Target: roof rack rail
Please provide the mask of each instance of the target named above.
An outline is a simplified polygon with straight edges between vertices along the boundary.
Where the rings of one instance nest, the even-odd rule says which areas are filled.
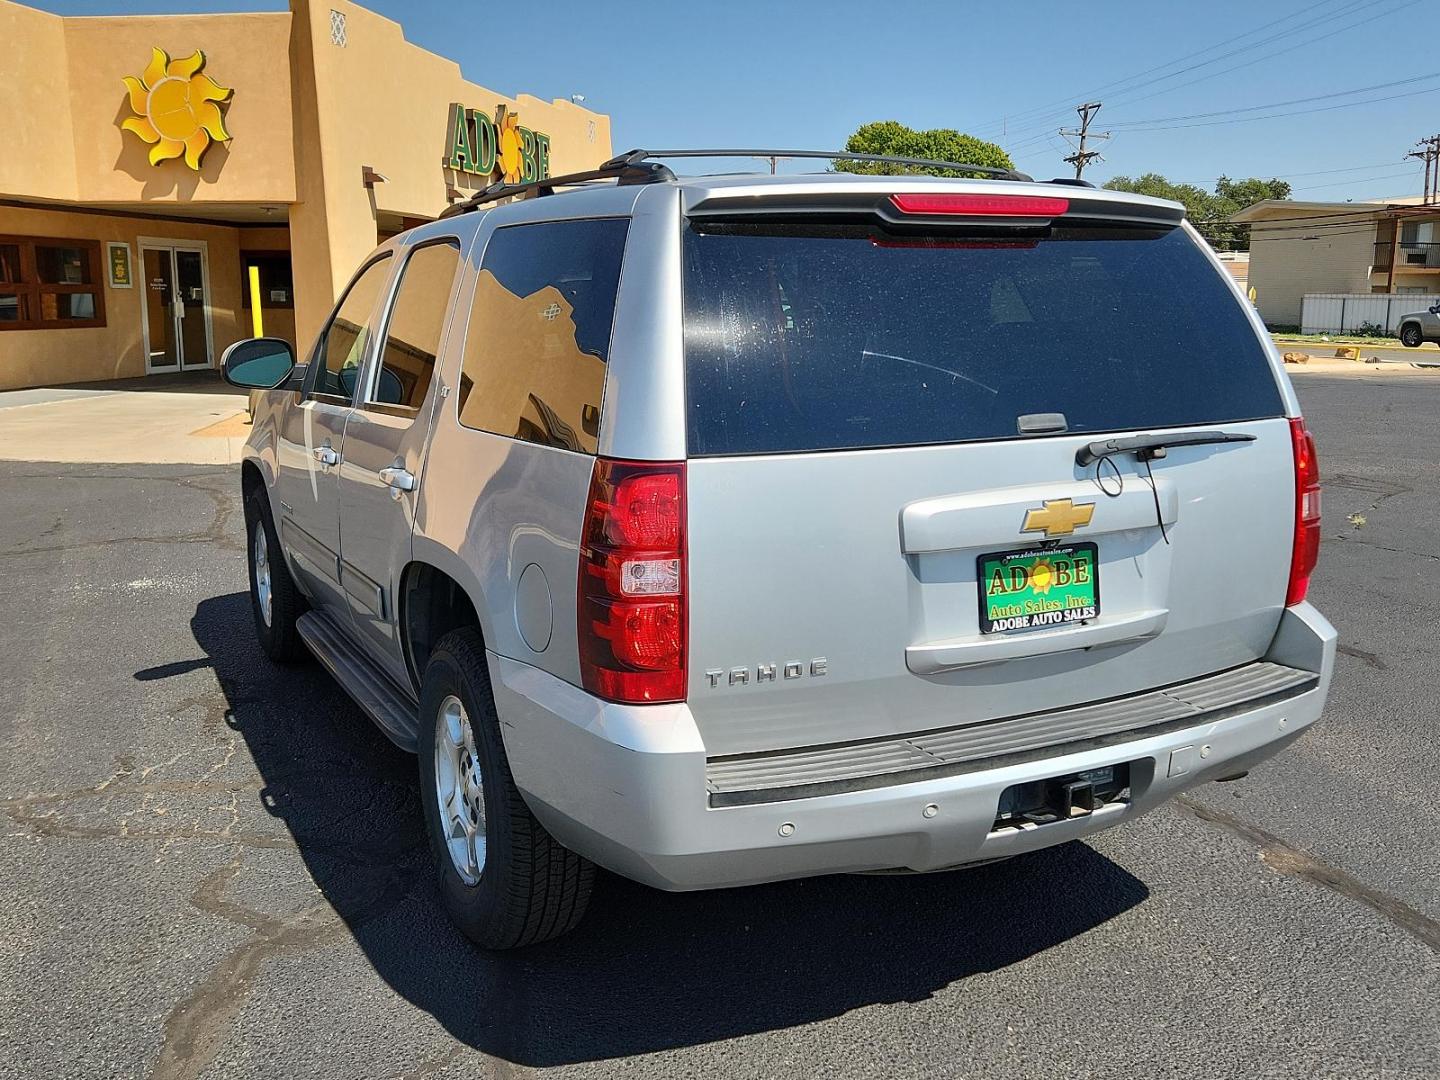
[[[948,169],[982,174],[999,179],[1031,182],[1033,178],[1014,169],[969,163],[886,155],[867,154],[848,151],[836,151],[781,149],[695,149],[633,150],[616,157],[614,161],[627,161],[637,163],[656,158],[692,158],[725,157],[830,159]]]
[[[615,179],[620,185],[653,183],[676,179],[670,169],[654,160],[658,158],[710,158],[721,157],[830,159],[946,169],[980,174],[997,179],[1031,181],[1032,177],[1013,169],[939,160],[838,151],[751,148],[747,149],[678,149],[656,150],[633,149],[608,160],[594,169],[522,183],[496,182],[442,211],[440,218],[456,216],[505,198],[526,198],[553,194],[556,188],[575,185],[597,180]]]

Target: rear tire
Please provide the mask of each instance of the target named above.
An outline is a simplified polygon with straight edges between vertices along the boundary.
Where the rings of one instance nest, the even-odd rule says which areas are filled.
[[[1401,328],[1400,335],[1401,344],[1408,348],[1417,348],[1422,344],[1423,336],[1420,327],[1414,324],[1407,324]]]
[[[444,905],[453,922],[478,946],[494,950],[517,948],[558,937],[578,925],[588,905],[595,874],[594,864],[559,844],[534,818],[514,782],[502,742],[481,637],[473,628],[448,632],[435,646],[422,678],[418,761],[427,832]]]
[[[244,505],[247,528],[247,561],[249,569],[251,607],[257,636],[264,651],[273,660],[280,663],[292,663],[308,657],[308,651],[300,637],[296,625],[298,619],[307,609],[308,605],[292,578],[285,563],[264,488],[256,487],[245,499]]]

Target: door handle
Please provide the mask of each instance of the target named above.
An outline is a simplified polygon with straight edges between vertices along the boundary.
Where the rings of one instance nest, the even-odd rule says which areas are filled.
[[[324,445],[313,448],[312,452],[315,459],[324,466],[333,466],[339,464],[340,458],[338,452],[328,445]]]
[[[379,470],[378,476],[381,481],[390,487],[395,498],[400,498],[400,493],[414,490],[416,481],[412,473],[400,467],[388,467]]]

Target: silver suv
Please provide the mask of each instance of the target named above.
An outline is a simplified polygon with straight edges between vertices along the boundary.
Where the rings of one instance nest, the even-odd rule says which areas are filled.
[[[1440,303],[1426,309],[1405,314],[1399,322],[1398,335],[1403,345],[1409,348],[1419,348],[1425,341],[1440,342]]]
[[[941,870],[1020,854],[1122,823],[1201,781],[1236,779],[1318,719],[1333,671],[1336,632],[1305,597],[1320,538],[1317,461],[1291,386],[1259,320],[1175,203],[1000,172],[984,179],[845,174],[682,178],[638,151],[589,173],[489,191],[380,247],[352,279],[303,365],[276,339],[239,342],[224,359],[232,383],[262,389],[242,469],[256,632],[276,661],[312,653],[395,743],[417,753],[429,837],[449,914],[481,946],[509,948],[556,936],[581,919],[597,865],[664,890],[705,889],[840,872]]]

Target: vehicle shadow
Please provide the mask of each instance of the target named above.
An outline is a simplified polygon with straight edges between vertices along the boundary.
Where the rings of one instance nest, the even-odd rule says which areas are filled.
[[[474,948],[449,925],[433,885],[413,758],[389,744],[317,665],[281,668],[268,661],[254,643],[247,593],[205,599],[191,620],[195,639],[211,661],[228,705],[227,722],[240,733],[263,778],[262,804],[285,823],[314,881],[386,984],[472,1047],[526,1067],[552,1066],[656,1052],[826,1020],[869,1004],[920,1000],[973,975],[1009,966],[1104,923],[1148,898],[1144,883],[1081,842],[968,871],[922,876],[834,877],[717,892],[666,894],[602,874],[588,918],[565,939],[510,954],[491,955]]]

